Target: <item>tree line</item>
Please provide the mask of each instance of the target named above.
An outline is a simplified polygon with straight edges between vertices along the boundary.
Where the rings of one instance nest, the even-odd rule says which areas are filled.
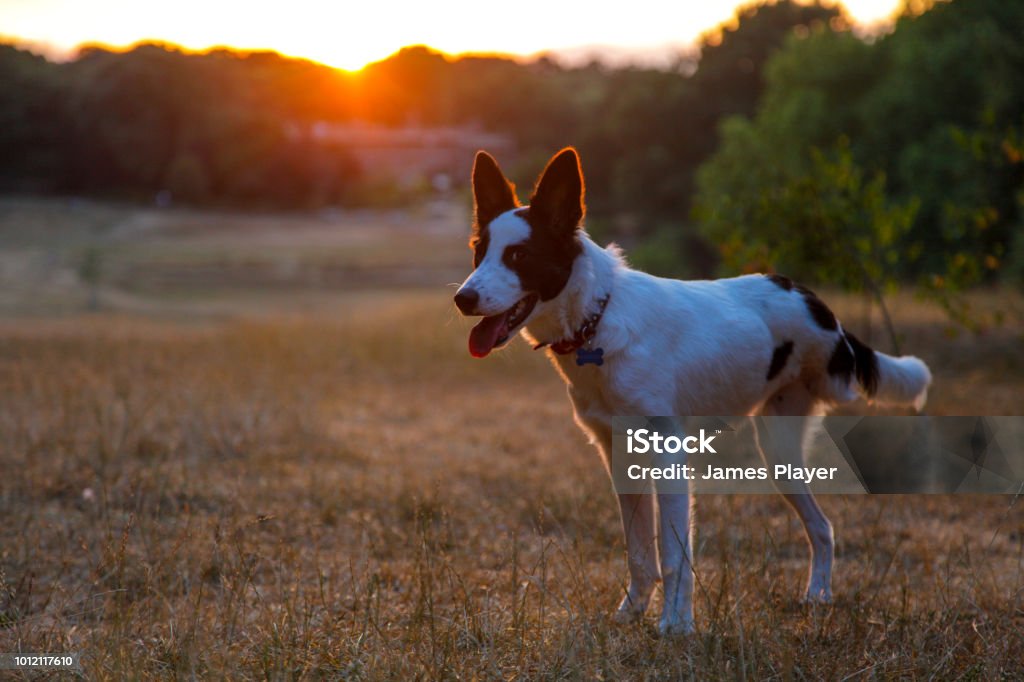
[[[272,53],[240,53],[221,49],[195,54],[148,43],[123,52],[87,47],[72,61],[58,64],[7,44],[0,48],[0,190],[145,199],[164,188],[194,204],[293,207],[359,203],[362,190],[360,169],[348,154],[287,130],[319,121],[365,121],[381,124],[474,125],[513,136],[521,152],[509,172],[522,186],[553,150],[569,144],[580,148],[588,178],[589,228],[631,242],[635,259],[665,274],[711,274],[721,265],[733,271],[774,266],[813,280],[827,273],[852,287],[880,289],[911,278],[933,289],[1024,276],[1021,205],[1024,200],[1024,52],[1024,3],[983,0],[909,4],[891,32],[874,38],[856,35],[841,7],[781,1],[741,7],[733,24],[708,34],[671,68],[614,68],[598,63],[569,68],[547,57],[527,63],[496,57],[450,57],[415,46],[353,74]]]

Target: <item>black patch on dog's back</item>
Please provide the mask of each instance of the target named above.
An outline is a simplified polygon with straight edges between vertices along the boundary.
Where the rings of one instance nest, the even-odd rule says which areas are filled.
[[[764,276],[783,290],[788,291],[792,290],[793,286],[793,281],[788,277],[778,274],[769,274]]]
[[[539,224],[539,219],[531,213],[529,207],[524,207],[514,211],[516,216],[526,221],[530,226],[530,236],[526,241],[508,246],[502,257],[504,264],[519,276],[521,287],[524,291],[537,293],[542,301],[547,301],[556,297],[562,290],[570,277],[575,259],[582,251],[582,246],[575,233],[567,234],[548,229],[548,226]],[[522,255],[518,260],[512,261],[510,249],[521,249]]]
[[[820,327],[831,332],[839,328],[835,316],[825,303],[812,291],[802,285],[794,283],[790,278],[777,274],[769,274],[764,276],[783,291],[796,291],[801,294],[811,316]]]
[[[802,294],[806,305],[810,314],[817,324],[822,328],[829,331],[833,331],[838,329],[838,325],[835,316],[825,303],[820,300],[815,293],[801,286],[797,285],[796,289]]]
[[[863,388],[869,398],[877,392],[878,374],[878,368],[877,359],[873,350],[861,342],[852,333],[845,332],[838,339],[827,367],[828,373],[833,376],[842,376],[846,382],[850,381],[855,373],[858,382]]]
[[[793,350],[794,345],[792,341],[787,341],[774,349],[767,375],[766,380],[770,381],[776,377],[781,372]]]

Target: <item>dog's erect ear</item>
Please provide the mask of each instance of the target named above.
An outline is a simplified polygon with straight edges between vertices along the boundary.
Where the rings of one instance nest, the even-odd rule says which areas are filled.
[[[518,206],[514,185],[506,179],[494,158],[485,151],[478,151],[475,158],[472,175],[475,217],[473,229],[475,233],[499,215]]]
[[[578,154],[575,149],[569,147],[562,150],[552,157],[539,179],[530,203],[531,217],[536,216],[541,224],[548,225],[562,233],[572,234],[578,227],[585,213],[584,194],[584,182]]]

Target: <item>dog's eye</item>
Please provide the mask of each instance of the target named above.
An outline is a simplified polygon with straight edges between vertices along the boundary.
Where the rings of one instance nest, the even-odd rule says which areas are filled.
[[[525,255],[525,248],[517,246],[513,246],[506,249],[506,256],[509,262],[514,263],[520,262]]]

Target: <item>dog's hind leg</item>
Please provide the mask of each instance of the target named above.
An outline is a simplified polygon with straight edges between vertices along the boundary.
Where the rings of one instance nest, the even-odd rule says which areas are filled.
[[[654,505],[654,494],[619,494],[618,497],[627,547],[630,581],[627,592],[615,614],[615,620],[621,623],[633,622],[638,620],[643,616],[659,576],[657,556]]]
[[[760,414],[774,419],[754,418],[758,444],[766,463],[773,468],[777,464],[789,464],[799,468],[805,464],[803,448],[808,416],[816,410],[817,402],[802,383],[795,383],[776,392],[762,407]],[[811,560],[805,601],[813,602],[831,602],[831,576],[834,553],[834,539],[832,525],[821,509],[810,490],[806,481],[773,479],[781,494],[797,513],[804,527],[811,551]]]

